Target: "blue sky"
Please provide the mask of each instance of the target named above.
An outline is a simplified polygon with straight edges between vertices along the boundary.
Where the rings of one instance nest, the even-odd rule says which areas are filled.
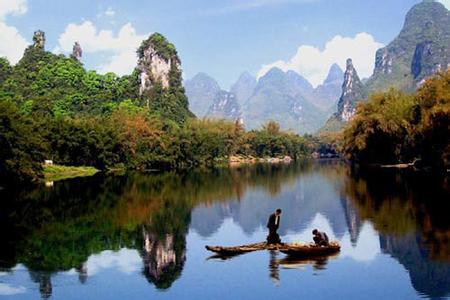
[[[296,70],[315,84],[320,83],[331,63],[336,62],[344,66],[346,56],[354,56],[355,65],[364,77],[370,75],[374,59],[374,51],[394,38],[400,30],[407,12],[419,0],[367,0],[361,1],[339,0],[210,0],[123,1],[115,0],[104,1],[82,0],[72,1],[50,0],[0,0],[0,56],[6,56],[14,63],[20,56],[26,44],[30,43],[33,32],[37,29],[45,30],[47,37],[47,49],[56,52],[69,53],[75,39],[79,41],[84,51],[83,60],[87,68],[103,72],[114,71],[120,74],[130,73],[135,61],[134,50],[141,40],[153,32],[160,32],[176,45],[181,58],[185,78],[190,78],[198,72],[205,72],[216,78],[223,88],[228,88],[243,71],[247,70],[256,76],[272,66]]]

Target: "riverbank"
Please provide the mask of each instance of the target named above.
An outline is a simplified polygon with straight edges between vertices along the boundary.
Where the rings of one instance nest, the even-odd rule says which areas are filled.
[[[228,160],[229,166],[233,166],[245,164],[265,163],[276,164],[282,163],[287,164],[291,163],[293,160],[290,156],[276,157],[259,157],[261,158],[250,156],[230,156]]]
[[[73,166],[51,165],[44,165],[43,167],[44,181],[56,181],[73,178],[91,176],[100,171],[93,167],[82,166],[78,167]]]

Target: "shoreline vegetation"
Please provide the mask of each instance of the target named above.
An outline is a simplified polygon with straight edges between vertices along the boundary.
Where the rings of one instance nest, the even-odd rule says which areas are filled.
[[[342,137],[342,151],[349,160],[365,165],[380,166],[386,168],[416,168],[420,169],[447,172],[450,168],[450,70],[437,74],[423,83],[414,94],[409,94],[392,89],[384,93],[376,93],[369,96],[368,100],[360,103],[357,108],[356,114],[344,130]]]
[[[44,181],[57,181],[74,178],[79,177],[85,177],[92,176],[101,171],[93,167],[83,166],[78,167],[74,166],[50,165],[44,165],[43,168]]]
[[[81,177],[90,177],[102,171],[94,167],[88,166],[80,166],[50,165],[43,164],[43,180],[46,182],[51,182]],[[213,165],[216,167],[232,167],[244,165],[259,164],[289,164],[294,161],[290,156],[276,157],[267,157],[261,158],[249,156],[230,156],[229,158],[222,160],[218,160],[217,164]],[[127,169],[121,168],[111,168],[106,170],[107,173],[115,173],[124,171]],[[143,171],[145,172],[158,171],[162,171],[163,170],[152,169]]]
[[[258,130],[247,130],[240,121],[198,119],[188,109],[188,102],[182,85],[181,64],[175,47],[160,34],[156,33],[143,42],[138,51],[139,62],[132,74],[119,77],[113,73],[101,74],[85,69],[82,63],[72,56],[56,55],[45,50],[45,44],[36,42],[45,33],[37,31],[35,35],[35,43],[27,48],[21,60],[13,67],[5,58],[0,58],[0,181],[4,186],[38,182],[45,176],[42,164],[49,157],[55,164],[65,166],[90,166],[101,171],[116,170],[182,170],[217,166],[226,162],[230,156],[255,157],[290,157],[295,160],[309,155],[310,149],[306,138],[288,131],[283,131],[278,123],[270,121]],[[151,63],[164,63],[170,68],[168,73],[152,74]],[[156,52],[155,56],[147,56],[151,52]]]
[[[0,58],[0,182],[4,185],[21,185],[40,181],[46,173],[42,165],[45,159],[51,157],[54,163],[61,166],[89,166],[101,171],[116,170],[179,170],[258,162],[277,163],[325,154],[340,156],[338,152],[345,154],[345,158],[361,164],[393,165],[420,159],[420,165],[433,170],[449,170],[450,158],[449,129],[450,119],[450,71],[441,73],[426,81],[413,96],[395,90],[372,95],[358,106],[356,115],[341,135],[335,135],[335,140],[308,135],[301,136],[292,132],[282,130],[277,122],[269,121],[259,129],[247,130],[241,121],[198,119],[187,108],[188,102],[182,84],[180,62],[174,47],[161,34],[152,34],[138,52],[140,63],[132,74],[120,77],[112,73],[103,75],[85,69],[82,63],[75,58],[46,52],[42,44],[34,44],[27,48],[21,60],[12,67],[5,58]],[[152,57],[146,57],[142,47],[155,50],[164,62],[175,61],[166,77],[165,85],[157,80],[144,84],[145,90],[139,88],[142,83],[141,73],[151,71],[144,62]],[[60,174],[83,174],[87,171],[65,169]]]

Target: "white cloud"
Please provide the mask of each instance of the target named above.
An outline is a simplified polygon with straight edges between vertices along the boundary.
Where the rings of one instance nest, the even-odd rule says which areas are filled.
[[[10,26],[5,23],[5,17],[9,15],[13,15],[13,16],[25,14],[27,10],[27,4],[26,0],[0,0],[0,57],[5,57],[13,64],[17,63],[21,57],[25,48],[28,44],[26,40],[20,34],[16,27]]]
[[[27,11],[27,1],[25,0],[0,0],[0,19],[4,19],[5,16],[10,15],[21,15],[26,13]]]
[[[105,269],[115,269],[121,272],[126,274],[130,274],[139,271],[142,267],[142,260],[137,251],[129,249],[124,248],[120,250],[115,252],[108,250],[102,252],[98,254],[92,255],[89,258],[86,263],[87,270],[88,276],[92,276],[101,271]]]
[[[113,7],[108,7],[106,11],[104,13],[105,16],[110,17],[114,17],[116,13],[112,8]]]
[[[145,34],[141,35],[137,34],[135,28],[129,23],[125,24],[116,34],[110,30],[100,30],[90,21],[85,21],[80,24],[71,23],[67,26],[64,32],[60,36],[58,40],[58,44],[54,51],[71,52],[75,41],[79,41],[84,53],[102,53],[107,54],[107,62],[96,67],[101,72],[114,72],[120,75],[129,73],[137,63],[136,50],[143,40],[147,38],[149,34]]]
[[[15,287],[5,283],[0,283],[0,295],[4,296],[8,296],[20,294],[25,293],[26,291],[25,287],[21,286]]]
[[[450,10],[450,0],[439,0],[440,3],[441,1],[442,5],[443,3],[445,7]]]
[[[379,238],[378,234],[371,223],[365,222],[361,228],[358,239],[357,243],[354,247],[351,242],[349,233],[346,233],[340,242],[341,246],[342,257],[350,257],[358,261],[364,261],[368,262],[374,260],[379,253],[381,253]]]
[[[0,21],[0,56],[5,57],[13,64],[17,63],[22,56],[25,48],[27,47],[28,43],[18,32],[17,28],[8,25]]]
[[[258,78],[262,76],[273,67],[277,67],[285,71],[289,70],[293,70],[299,73],[309,80],[315,86],[321,84],[326,77],[331,65],[336,63],[344,70],[347,58],[352,58],[356,69],[361,78],[367,77],[371,75],[373,71],[376,51],[384,45],[376,41],[372,35],[362,32],[353,37],[344,37],[337,35],[327,42],[324,49],[322,50],[310,45],[303,45],[299,47],[296,54],[288,61],[281,60],[268,64],[262,66],[258,74]]]

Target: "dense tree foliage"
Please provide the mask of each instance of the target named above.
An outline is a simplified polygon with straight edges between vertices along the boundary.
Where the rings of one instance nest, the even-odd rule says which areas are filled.
[[[87,71],[76,58],[53,54],[40,47],[31,46],[26,49],[23,57],[14,67],[5,59],[0,59],[0,142],[1,146],[0,175],[6,178],[14,178],[20,181],[36,180],[41,176],[43,159],[50,159],[58,164],[80,166],[94,166],[100,169],[123,168],[146,170],[153,169],[173,169],[209,166],[225,161],[229,155],[276,156],[289,155],[296,158],[306,153],[305,143],[301,137],[293,134],[280,132],[278,124],[270,123],[260,131],[245,132],[241,125],[222,121],[196,120],[188,109],[188,101],[182,85],[180,62],[175,47],[161,35],[156,33],[143,42],[138,50],[139,64],[131,75],[119,77],[112,73],[102,75],[92,71]],[[167,86],[154,79],[143,94],[139,94],[139,73],[148,69],[145,50],[150,48],[170,63]]]
[[[162,34],[158,33],[153,33],[146,41],[145,39],[139,48],[138,47],[137,53],[139,57],[144,56],[144,51],[151,45],[156,52],[156,53],[162,57],[166,60],[168,60],[178,55],[177,54],[176,47],[171,43],[167,41],[167,40]]]
[[[24,182],[41,177],[42,169],[41,163],[43,160],[45,150],[41,143],[42,138],[36,129],[36,124],[33,120],[19,111],[13,104],[8,101],[0,101],[0,181],[11,183],[13,177],[17,183]]]
[[[392,163],[409,162],[419,158],[424,165],[431,167],[448,169],[450,165],[450,71],[438,75],[424,83],[414,95],[410,95],[394,90],[384,93],[371,95],[368,101],[360,105],[356,115],[344,133],[344,150],[350,158],[366,163]]]
[[[22,112],[13,104],[6,101],[2,103],[0,139],[1,143],[9,145],[2,148],[2,174],[23,175],[22,171],[28,170],[25,179],[35,179],[39,177],[41,169],[40,165],[44,159],[51,159],[58,164],[79,166],[86,165],[104,169],[117,167],[142,170],[159,169],[181,169],[205,166],[212,166],[224,161],[231,155],[244,155],[260,157],[289,155],[296,158],[307,154],[307,147],[302,138],[294,134],[280,132],[273,134],[266,128],[259,131],[245,132],[241,125],[224,121],[199,120],[191,119],[184,126],[152,116],[146,109],[128,109],[120,105],[111,115],[92,117],[53,117],[37,118]],[[33,165],[33,173],[21,165]],[[3,167],[7,161],[14,167]]]
[[[0,80],[5,77],[0,94],[2,99],[9,99],[13,101],[23,110],[27,113],[53,117],[83,115],[96,115],[108,113],[121,102],[128,99],[137,99],[130,76],[118,77],[112,73],[101,75],[93,71],[86,71],[80,62],[74,59],[56,55],[31,46],[27,48],[23,57],[9,72],[7,66],[0,62]],[[140,100],[127,100],[137,104]]]

